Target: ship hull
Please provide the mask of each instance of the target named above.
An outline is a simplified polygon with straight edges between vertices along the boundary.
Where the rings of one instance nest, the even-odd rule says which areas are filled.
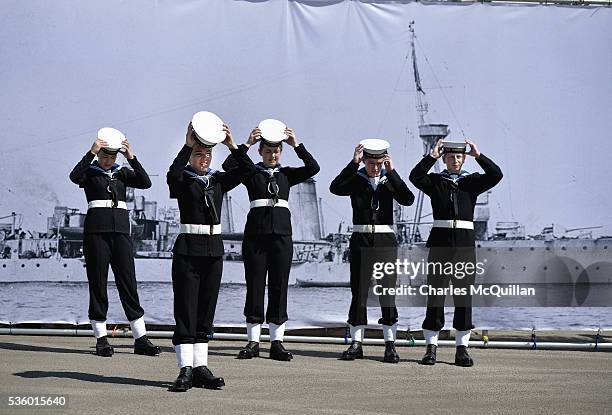
[[[40,259],[0,259],[0,282],[87,282],[84,259],[64,259],[42,258]],[[139,282],[150,282],[171,283],[171,259],[165,258],[135,258],[136,277]],[[222,284],[245,284],[244,269],[242,262],[225,260],[222,280]],[[289,284],[294,286],[297,278],[304,278],[304,263],[294,263],[291,269]],[[113,271],[109,269],[109,281],[114,281]]]
[[[476,250],[477,261],[483,263],[484,273],[477,276],[476,282],[482,284],[542,284],[555,283],[572,284],[576,283],[589,284],[612,284],[612,238],[602,238],[597,240],[572,239],[548,241],[540,240],[528,240],[479,241]],[[348,286],[350,279],[349,263],[323,263],[309,263],[306,267],[306,277],[297,281],[298,285],[307,286]],[[402,262],[405,258],[408,262],[418,263],[427,260],[428,250],[423,244],[415,246],[401,246],[398,250],[398,257]],[[399,276],[399,280],[410,285],[425,284],[426,276],[423,272],[413,276]]]
[[[479,241],[476,250],[478,262],[483,262],[486,273],[477,276],[477,283],[494,284],[581,283],[600,284],[612,284],[612,238],[602,238],[597,240],[572,239],[551,241],[529,240]],[[87,282],[83,259],[33,258],[35,259],[0,259],[0,282]],[[349,286],[350,270],[348,262],[304,262],[292,264],[289,283],[304,286]],[[141,282],[171,282],[171,258],[135,258],[137,280]],[[244,284],[244,270],[242,261],[225,260],[222,283],[231,284]],[[428,249],[422,245],[416,246],[401,246],[398,250],[398,257],[409,262],[420,262],[427,259]],[[410,279],[410,285],[425,283],[425,274],[421,273]],[[113,272],[109,270],[109,280],[114,281]]]

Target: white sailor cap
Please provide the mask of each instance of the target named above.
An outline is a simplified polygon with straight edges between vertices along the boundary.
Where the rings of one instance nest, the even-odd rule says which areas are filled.
[[[390,146],[389,142],[385,140],[379,139],[365,139],[359,142],[364,147],[363,149],[364,157],[371,158],[382,158],[387,154],[387,150]]]
[[[98,130],[97,137],[100,139],[107,142],[108,146],[100,150],[108,154],[117,154],[123,147],[122,143],[125,139],[125,135],[120,131],[114,128],[109,127],[105,127]]]
[[[258,128],[260,129],[262,141],[267,145],[274,147],[280,145],[283,141],[287,139],[287,135],[285,133],[286,125],[282,122],[275,119],[265,119],[259,123]]]
[[[442,144],[442,150],[444,154],[453,153],[458,153],[462,154],[466,153],[467,143],[463,142],[459,142],[443,141]]]
[[[205,147],[212,147],[221,142],[227,137],[223,129],[223,123],[222,119],[212,112],[201,111],[194,114],[192,118],[192,125],[195,137],[200,144]]]

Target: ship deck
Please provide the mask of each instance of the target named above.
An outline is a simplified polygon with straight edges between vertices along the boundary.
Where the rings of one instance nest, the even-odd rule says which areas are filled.
[[[344,345],[287,343],[296,357],[291,363],[267,360],[268,343],[263,343],[262,357],[248,361],[237,360],[235,356],[243,342],[215,341],[210,346],[209,366],[214,373],[224,377],[227,385],[223,391],[193,389],[183,394],[167,392],[168,387],[177,374],[174,354],[168,338],[154,341],[163,347],[162,356],[155,358],[132,355],[131,339],[119,338],[111,340],[117,353],[110,360],[92,355],[93,339],[80,337],[54,337],[1,335],[0,340],[0,377],[3,389],[0,413],[38,413],[43,409],[17,410],[7,408],[7,396],[65,395],[68,399],[68,407],[51,413],[87,413],[93,410],[108,413],[170,413],[287,414],[332,413],[336,414],[475,413],[605,413],[612,408],[612,353],[569,351],[470,349],[476,365],[470,369],[453,366],[454,348],[442,347],[439,351],[439,363],[434,366],[422,366],[417,363],[423,352],[422,347],[398,347],[402,362],[396,365],[381,363],[383,346],[364,346],[365,360],[349,362],[337,360]]]

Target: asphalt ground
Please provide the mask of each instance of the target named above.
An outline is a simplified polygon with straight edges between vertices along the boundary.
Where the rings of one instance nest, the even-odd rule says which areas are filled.
[[[468,369],[454,366],[454,347],[440,347],[436,366],[419,365],[424,347],[397,347],[402,361],[398,364],[382,363],[383,346],[364,346],[365,359],[349,362],[338,360],[345,345],[285,343],[295,356],[292,362],[280,362],[267,359],[269,343],[262,342],[262,357],[249,360],[237,360],[236,355],[244,342],[216,340],[210,343],[209,367],[216,374],[224,377],[227,386],[222,390],[192,389],[184,393],[169,392],[168,388],[179,372],[170,339],[154,339],[164,350],[159,358],[132,354],[132,340],[128,338],[111,338],[116,354],[110,359],[93,355],[95,341],[88,337],[64,337],[0,335],[0,413],[33,414],[75,413],[122,414],[260,414],[356,414],[461,413],[514,414],[541,413],[612,413],[612,353],[587,351],[566,351],[469,348],[476,365]],[[9,406],[8,398],[19,396],[44,397],[56,395],[67,397],[67,406],[58,408],[31,405]]]

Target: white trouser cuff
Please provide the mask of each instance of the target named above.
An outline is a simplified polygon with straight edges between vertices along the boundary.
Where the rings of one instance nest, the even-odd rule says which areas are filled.
[[[130,322],[132,333],[134,339],[137,339],[145,335],[146,335],[146,329],[145,324],[144,317],[141,317],[137,319]]]
[[[177,359],[177,364],[179,368],[189,366],[193,367],[194,361],[194,344],[180,344],[174,346],[175,350]]]
[[[247,323],[247,329],[248,341],[260,342],[261,328],[261,324],[257,323]]]
[[[468,346],[471,333],[471,330],[459,331],[458,329],[456,332],[456,339],[455,337],[456,342],[456,346]]]
[[[383,330],[384,340],[385,342],[390,341],[395,341],[396,339],[397,323],[391,326],[385,325],[383,325]]]
[[[208,343],[195,343],[193,346],[193,367],[208,366]]]
[[[90,320],[90,321],[94,335],[97,338],[107,336],[106,321],[100,321]]]
[[[438,339],[439,331],[435,331],[424,329],[423,332],[426,342],[427,345],[432,344],[437,346],[438,344]]]
[[[366,327],[362,325],[358,326],[354,326],[350,325],[350,330],[352,341],[364,342],[363,341],[365,328]]]
[[[270,337],[270,341],[283,341],[285,329],[285,323],[278,325],[270,322],[269,327]]]

